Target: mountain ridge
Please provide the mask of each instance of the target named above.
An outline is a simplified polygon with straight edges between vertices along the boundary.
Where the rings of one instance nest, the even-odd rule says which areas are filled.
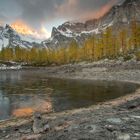
[[[84,22],[72,22],[68,21],[57,27],[53,27],[52,31],[51,36],[50,38],[41,42],[36,39],[35,39],[30,36],[21,34],[15,31],[12,27],[7,24],[5,27],[1,26],[0,27],[0,49],[3,47],[8,47],[6,46],[14,47],[19,46],[23,48],[41,47],[54,48],[60,47],[62,46],[67,47],[72,41],[76,41],[80,47],[81,46],[82,46],[85,41],[91,36],[95,34],[98,34],[102,32],[107,28],[111,26],[112,27],[114,31],[119,29],[125,26],[128,26],[133,19],[136,19],[140,24],[140,0],[124,0],[124,1],[115,5],[105,14],[100,18],[98,19],[90,19]]]
[[[5,26],[0,26],[0,49],[2,49],[2,47],[8,47],[8,46],[13,48],[17,46],[24,48],[30,48],[34,46],[39,46],[39,45],[41,41],[39,42],[40,41],[36,39],[31,36],[21,34],[14,30],[10,25],[6,24]]]
[[[83,23],[77,22],[70,22],[68,21],[57,27],[53,27],[52,31],[51,38],[42,42],[42,43],[45,47],[52,48],[64,46],[68,46],[72,41],[76,41],[79,45],[82,45],[86,39],[95,34],[101,33],[103,31],[108,27],[112,26],[114,30],[118,30],[119,28],[124,26],[128,26],[133,19],[136,19],[137,22],[140,22],[140,0],[126,0],[121,3],[119,3],[115,5],[104,15],[100,18],[98,19],[94,19],[88,20]]]

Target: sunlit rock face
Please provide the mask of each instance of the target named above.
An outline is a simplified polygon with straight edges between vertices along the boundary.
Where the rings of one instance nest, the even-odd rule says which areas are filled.
[[[89,37],[94,34],[98,34],[105,30],[108,27],[112,26],[114,31],[121,29],[121,27],[127,27],[131,22],[131,21],[135,19],[138,22],[140,22],[140,0],[126,0],[116,5],[109,10],[105,15],[98,19],[95,19],[89,20],[83,23],[77,22],[66,22],[57,28],[54,27],[52,30],[51,38],[50,38],[47,40],[42,42],[43,45],[50,48],[54,47],[68,46],[72,41],[76,41],[79,45],[82,45],[85,40]]]

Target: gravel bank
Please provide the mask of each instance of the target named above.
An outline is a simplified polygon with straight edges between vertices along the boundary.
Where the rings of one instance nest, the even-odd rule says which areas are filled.
[[[105,80],[114,81],[112,80],[119,81],[125,81],[129,82],[140,83],[140,62],[133,60],[128,61],[126,62],[111,60],[105,60],[103,61],[96,62],[90,63],[83,62],[76,64],[72,64],[60,66],[58,66],[46,68],[46,73],[47,71],[48,76],[53,77],[63,78],[74,79],[81,79],[100,80]]]

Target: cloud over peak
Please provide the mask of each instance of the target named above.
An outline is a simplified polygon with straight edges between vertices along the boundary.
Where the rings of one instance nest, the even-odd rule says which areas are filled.
[[[58,23],[58,21],[71,20],[78,20],[92,18],[98,18],[107,12],[116,2],[121,1],[119,0],[9,0],[5,0],[1,2],[0,7],[0,21],[8,22],[12,22],[16,20],[21,19],[27,23],[29,25],[38,30],[42,28],[42,26],[50,28],[52,24]],[[47,29],[50,30],[52,29]]]

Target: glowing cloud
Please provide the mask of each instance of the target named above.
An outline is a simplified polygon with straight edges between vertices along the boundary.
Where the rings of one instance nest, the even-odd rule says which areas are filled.
[[[1,19],[0,22],[0,26],[3,26],[4,23]]]
[[[18,20],[14,22],[11,24],[11,26],[12,28],[19,33],[25,35],[29,35],[39,39],[46,39],[50,37],[50,34],[44,26],[42,25],[40,29],[36,30],[28,25],[23,21],[22,20]]]
[[[18,20],[14,22],[11,24],[11,27],[19,33],[23,34],[24,35],[32,35],[36,32],[24,22],[20,20]]]
[[[104,0],[103,2],[99,1],[99,2],[96,0],[95,1],[89,0],[86,1],[82,0],[67,0],[69,1],[65,1],[63,4],[59,5],[56,6],[57,15],[60,16],[69,17],[69,19],[76,20],[74,19],[79,20],[86,20],[92,18],[99,18],[109,11],[113,5],[117,3],[120,0],[106,0],[106,3]]]
[[[84,17],[88,19],[89,18],[96,18],[97,19],[101,17],[108,12],[117,1],[118,0],[111,0],[111,1],[104,5],[100,8],[98,10],[89,12],[90,13],[86,13],[85,12]]]
[[[47,38],[51,36],[51,33],[47,31],[47,29],[43,26],[45,25],[42,25],[40,30],[40,34],[42,37],[43,38]]]

